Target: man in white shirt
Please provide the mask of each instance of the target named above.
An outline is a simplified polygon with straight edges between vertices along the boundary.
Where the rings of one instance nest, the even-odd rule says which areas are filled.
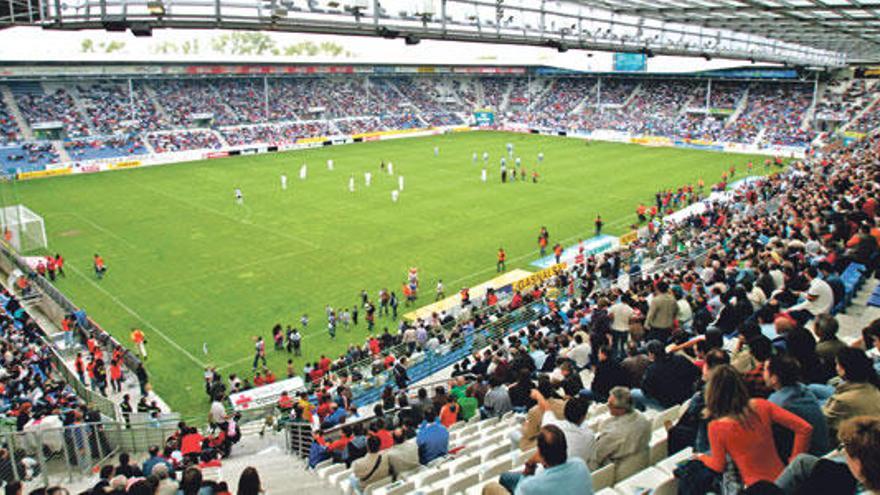
[[[566,401],[564,412],[565,420],[557,418],[549,404],[537,389],[533,389],[531,395],[543,412],[542,426],[555,425],[561,429],[565,436],[567,447],[567,454],[569,458],[577,457],[584,461],[591,470],[597,469],[595,436],[588,426],[584,424],[590,403],[589,399],[579,396]]]
[[[804,276],[809,280],[809,286],[807,291],[803,295],[806,300],[790,308],[790,312],[799,311],[807,311],[814,317],[820,314],[830,313],[834,302],[834,297],[832,288],[828,283],[818,277],[818,271],[815,267],[811,266],[805,270]]]
[[[634,311],[630,305],[631,299],[628,294],[623,294],[615,304],[611,305],[608,311],[612,318],[612,322],[611,326],[613,339],[613,348],[618,355],[623,356],[625,351],[625,345],[629,337],[630,321],[633,315]]]
[[[588,366],[591,352],[591,348],[589,343],[584,341],[582,334],[576,334],[571,347],[566,352],[566,357],[574,361],[578,369],[581,370]]]

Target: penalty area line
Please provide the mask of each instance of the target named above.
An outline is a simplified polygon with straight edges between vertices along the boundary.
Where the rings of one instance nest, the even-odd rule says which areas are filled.
[[[122,309],[138,320],[177,350],[184,354],[190,360],[201,368],[203,368],[207,365],[201,361],[185,349],[178,344],[164,333],[123,302],[117,297],[105,289],[85,275],[77,268],[70,266],[69,268],[75,273],[82,278],[107,297]]]

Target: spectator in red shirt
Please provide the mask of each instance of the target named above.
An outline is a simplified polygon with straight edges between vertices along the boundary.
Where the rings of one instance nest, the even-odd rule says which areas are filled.
[[[796,415],[764,399],[750,399],[747,386],[737,371],[731,365],[722,365],[715,368],[710,375],[705,394],[706,405],[705,414],[710,421],[708,428],[710,454],[701,454],[697,458],[713,471],[720,473],[724,471],[728,455],[732,459],[739,471],[746,487],[760,481],[774,481],[785,468],[778,456],[772,430],[774,424],[780,425],[794,432],[795,437],[790,460],[808,451],[813,426]]]
[[[392,433],[386,428],[382,420],[375,420],[370,426],[370,434],[380,439],[380,451],[390,448],[394,445],[394,441]]]

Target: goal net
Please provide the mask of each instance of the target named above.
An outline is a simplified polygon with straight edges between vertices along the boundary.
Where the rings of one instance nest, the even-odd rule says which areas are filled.
[[[44,221],[42,217],[22,204],[0,207],[0,229],[3,235],[3,240],[10,245],[17,251],[22,253],[48,247]]]

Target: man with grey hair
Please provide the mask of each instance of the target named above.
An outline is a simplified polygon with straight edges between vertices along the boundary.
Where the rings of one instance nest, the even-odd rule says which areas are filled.
[[[647,455],[651,434],[651,422],[635,409],[631,393],[627,387],[617,386],[610,390],[607,404],[611,417],[603,421],[598,428],[596,447],[596,460],[598,465],[602,466],[612,463],[620,463],[640,455]]]
[[[161,463],[156,465],[152,468],[151,477],[157,478],[158,482],[156,490],[156,495],[176,495],[178,490],[177,483],[169,478],[169,470],[167,464]]]

